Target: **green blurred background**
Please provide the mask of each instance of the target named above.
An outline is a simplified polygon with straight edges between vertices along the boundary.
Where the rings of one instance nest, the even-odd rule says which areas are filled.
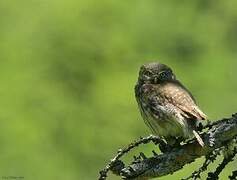
[[[202,109],[213,120],[228,116],[237,111],[237,79],[237,2],[233,0],[224,1],[218,0],[175,0],[159,1],[155,0],[147,1],[142,0],[132,1],[104,0],[96,1],[70,0],[66,1],[58,0],[30,0],[12,1],[0,0],[0,7],[0,94],[1,99],[0,118],[0,176],[23,176],[27,179],[34,180],[96,179],[99,171],[116,152],[118,148],[122,147],[140,136],[147,136],[150,132],[144,124],[138,111],[134,96],[134,87],[140,65],[146,62],[158,60],[172,67],[181,81],[187,86],[194,95]],[[174,174],[160,179],[177,179],[188,175],[200,165],[203,159],[201,159]],[[128,162],[133,155],[143,151],[149,156],[152,150],[158,148],[152,145],[140,147],[127,157]],[[224,179],[230,174],[236,164],[233,161],[221,175]],[[109,179],[119,179],[111,175]],[[211,171],[216,166],[211,166]]]

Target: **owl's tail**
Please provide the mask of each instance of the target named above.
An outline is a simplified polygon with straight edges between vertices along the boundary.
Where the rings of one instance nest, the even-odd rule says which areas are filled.
[[[198,133],[194,130],[193,129],[193,133],[197,140],[199,144],[203,147],[205,145],[202,139]]]

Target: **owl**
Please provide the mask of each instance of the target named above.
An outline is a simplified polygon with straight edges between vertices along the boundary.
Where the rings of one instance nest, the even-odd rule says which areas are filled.
[[[141,65],[137,83],[135,86],[135,94],[136,100],[142,116],[146,125],[150,128],[152,134],[156,135],[165,139],[167,143],[172,146],[177,143],[177,140],[181,141],[195,136],[198,142],[202,146],[204,146],[204,142],[200,136],[197,132],[198,125],[202,120],[206,120],[207,116],[201,111],[192,95],[176,77],[171,68],[166,65],[156,62]]]

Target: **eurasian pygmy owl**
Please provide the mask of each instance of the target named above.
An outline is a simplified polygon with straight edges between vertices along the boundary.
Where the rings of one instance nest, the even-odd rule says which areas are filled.
[[[176,138],[180,138],[185,139],[195,136],[201,146],[204,146],[204,142],[196,131],[199,120],[205,120],[207,117],[200,109],[197,105],[194,98],[188,90],[177,80],[175,75],[169,67],[165,65],[160,63],[155,62],[153,63],[149,63],[141,66],[139,74],[138,81],[135,87],[135,93],[137,102],[142,116],[145,122],[152,132],[154,134],[164,138],[168,144],[173,145],[176,143]]]

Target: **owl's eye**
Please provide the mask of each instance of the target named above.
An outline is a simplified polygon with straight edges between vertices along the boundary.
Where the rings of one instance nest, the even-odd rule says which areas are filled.
[[[150,77],[153,75],[150,71],[146,71],[145,73],[144,71],[144,75]]]
[[[168,71],[164,71],[160,73],[159,74],[159,78],[160,80],[164,80],[172,78],[172,73]]]

